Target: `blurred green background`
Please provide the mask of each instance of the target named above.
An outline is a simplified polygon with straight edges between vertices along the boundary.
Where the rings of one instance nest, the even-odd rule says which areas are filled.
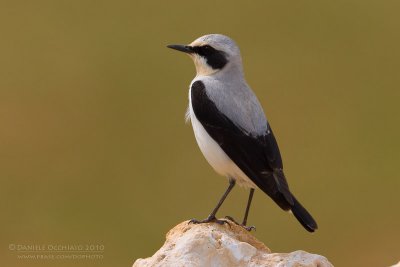
[[[0,205],[2,212],[0,223],[1,266],[131,266],[136,258],[150,256],[163,244],[166,232],[179,222],[192,218],[206,218],[228,184],[226,179],[218,176],[208,165],[197,147],[190,126],[184,124],[184,114],[187,104],[188,85],[195,74],[193,62],[187,57],[164,47],[171,43],[188,43],[206,33],[223,33],[233,38],[240,45],[247,79],[263,105],[279,143],[291,189],[318,221],[320,228],[315,234],[308,234],[293,217],[282,211],[265,195],[257,191],[249,219],[258,229],[254,234],[275,252],[287,252],[300,249],[324,255],[336,266],[388,266],[400,260],[399,239],[400,202],[399,191],[400,127],[399,123],[400,77],[400,1],[393,1],[231,1],[0,1]],[[24,260],[16,258],[20,253],[9,249],[10,244],[89,244],[104,244],[104,258],[97,260]],[[219,214],[242,218],[248,192],[238,187],[231,194]]]

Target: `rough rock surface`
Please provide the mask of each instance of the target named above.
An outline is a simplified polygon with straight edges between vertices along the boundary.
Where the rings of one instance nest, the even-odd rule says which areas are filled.
[[[132,267],[167,266],[172,266],[176,267],[187,266],[213,266],[217,267],[230,266],[258,266],[301,267],[328,267],[333,266],[325,257],[303,251],[297,251],[289,253],[271,253],[270,249],[248,232],[241,227],[230,222],[230,226],[226,225],[221,225],[214,223],[193,225],[185,221],[176,226],[167,233],[164,245],[151,257],[144,259],[137,259]]]

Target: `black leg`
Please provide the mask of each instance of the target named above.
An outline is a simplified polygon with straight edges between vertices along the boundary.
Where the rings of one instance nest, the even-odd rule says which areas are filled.
[[[254,193],[254,189],[252,187],[250,190],[247,206],[245,212],[245,213],[242,224],[237,223],[231,216],[225,216],[225,218],[226,218],[241,226],[248,231],[249,231],[257,229],[253,226],[246,226],[247,222],[247,220],[251,204]]]
[[[190,220],[189,223],[199,224],[200,223],[216,222],[217,223],[222,224],[226,223],[229,224],[227,221],[223,220],[217,220],[215,216],[217,212],[223,203],[227,196],[235,185],[235,180],[233,179],[229,179],[229,185],[227,189],[219,201],[217,205],[213,210],[209,216],[205,219],[200,221],[195,219]]]
[[[245,213],[242,224],[243,225],[245,226],[247,224],[247,220],[251,204],[254,193],[254,188],[251,188],[250,191],[247,205]]]

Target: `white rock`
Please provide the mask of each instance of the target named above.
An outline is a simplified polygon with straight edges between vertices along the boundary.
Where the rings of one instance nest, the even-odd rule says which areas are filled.
[[[303,251],[297,251],[290,253],[271,253],[270,249],[248,232],[241,227],[230,222],[230,226],[226,225],[221,225],[214,223],[193,225],[186,221],[181,223],[169,231],[166,236],[166,241],[162,247],[151,257],[144,259],[137,259],[132,267],[169,266],[177,267],[190,266],[196,266],[200,267],[205,266],[217,267],[232,266],[251,266],[249,267],[262,266],[297,267],[329,267],[333,266],[325,257]]]

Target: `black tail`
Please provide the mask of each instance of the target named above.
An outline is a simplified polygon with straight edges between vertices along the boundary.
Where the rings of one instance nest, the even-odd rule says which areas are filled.
[[[296,218],[302,225],[306,230],[310,232],[314,232],[318,227],[316,222],[313,218],[308,212],[297,200],[293,195],[293,205],[291,208],[291,210]]]

